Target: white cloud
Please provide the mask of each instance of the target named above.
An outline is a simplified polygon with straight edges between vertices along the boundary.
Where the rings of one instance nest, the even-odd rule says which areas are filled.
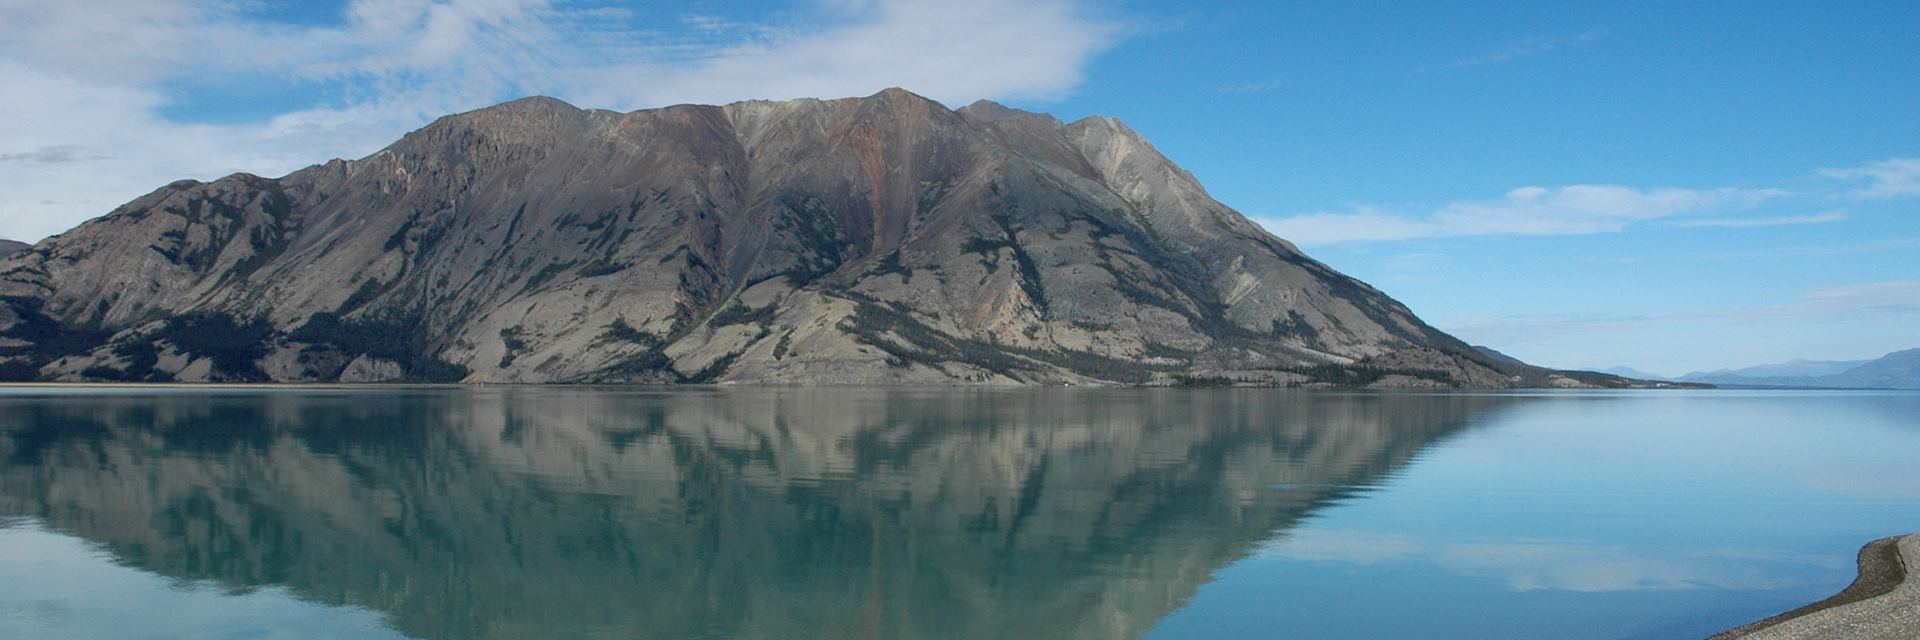
[[[1368,207],[1359,207],[1350,213],[1317,213],[1281,219],[1255,219],[1271,233],[1298,244],[1326,244],[1352,242],[1392,241],[1448,234],[1434,221],[1398,216]]]
[[[1539,35],[1529,36],[1503,48],[1443,64],[1421,69],[1421,71],[1433,71],[1468,67],[1499,63],[1514,59],[1545,54],[1561,49],[1587,46],[1605,40],[1610,30],[1604,26],[1596,26],[1578,34],[1547,36]]]
[[[378,148],[387,132],[413,123],[390,113],[363,118],[349,117],[366,109],[284,115],[266,123],[226,126],[180,124],[155,115],[166,99],[160,89],[90,82],[39,71],[0,59],[0,82],[11,88],[0,101],[0,151],[13,158],[0,173],[0,236],[32,240],[63,230],[159,186],[184,177],[210,178],[239,170],[276,174],[325,159]],[[79,149],[55,163],[52,150]]]
[[[1815,224],[1844,221],[1848,219],[1848,214],[1841,210],[1833,210],[1814,214],[1768,217],[1723,217],[1674,220],[1671,225],[1681,227],[1720,227],[1733,228]]]
[[[943,2],[924,0],[840,0],[809,2],[762,24],[689,14],[664,31],[624,10],[591,3],[542,0],[354,0],[334,26],[291,25],[261,18],[246,0],[0,0],[0,109],[0,236],[31,240],[54,234],[180,177],[208,179],[239,171],[275,176],[335,157],[361,157],[435,117],[524,95],[551,94],[587,107],[630,109],[686,102],[722,102],[741,99],[864,95],[899,85],[944,101],[1060,98],[1077,86],[1090,59],[1124,36],[1116,24],[1089,13],[1078,0]],[[215,124],[180,123],[161,114],[183,91],[207,83],[244,86],[265,95],[289,86],[326,86],[339,96],[257,122]]]
[[[1836,209],[1811,214],[1759,216],[1750,215],[1770,203],[1790,198],[1873,199],[1920,196],[1920,159],[1894,158],[1854,167],[1818,169],[1814,175],[1825,181],[1798,192],[1772,188],[1640,188],[1618,185],[1527,186],[1511,190],[1503,198],[1452,202],[1422,213],[1394,212],[1371,206],[1358,206],[1348,212],[1318,212],[1279,218],[1256,218],[1269,232],[1301,245],[1317,245],[1393,241],[1423,238],[1500,235],[1572,235],[1620,232],[1636,224],[1657,220],[1669,227],[1744,228],[1841,222],[1850,219],[1848,211]],[[1695,216],[1715,211],[1747,215]]]
[[[1281,79],[1273,79],[1264,81],[1244,83],[1219,87],[1217,91],[1223,94],[1261,94],[1271,92],[1282,88],[1288,85],[1288,81]]]
[[[1897,312],[1920,312],[1920,281],[1892,281],[1884,282],[1816,288],[1803,292],[1800,308],[1807,310],[1856,312],[1862,311]]]
[[[1572,185],[1557,188],[1525,187],[1512,190],[1502,199],[1491,201],[1452,203],[1435,213],[1433,219],[1444,228],[1463,235],[1515,234],[1528,235],[1553,235],[1615,232],[1634,222],[1730,207],[1750,207],[1768,199],[1786,195],[1782,191],[1770,189],[1740,189],[1726,188],[1706,190],[1663,188],[1645,190],[1615,185]]]
[[[1669,188],[1643,189],[1617,185],[1573,185],[1557,187],[1528,186],[1511,190],[1501,199],[1453,202],[1420,216],[1396,215],[1365,207],[1349,213],[1320,213],[1261,221],[1273,234],[1302,245],[1399,240],[1429,237],[1496,235],[1570,235],[1618,232],[1638,222],[1718,210],[1748,208],[1789,194],[1778,189],[1691,189]]]
[[[1850,195],[1866,199],[1878,199],[1899,197],[1920,196],[1920,158],[1894,158],[1856,167],[1823,169],[1819,171],[1822,176],[1851,181],[1864,181],[1867,185],[1851,190]]]
[[[604,70],[584,93],[594,101],[632,107],[681,102],[717,103],[745,99],[865,95],[889,86],[902,86],[943,101],[962,102],[982,97],[1057,98],[1080,82],[1086,64],[1118,36],[1117,27],[1091,19],[1073,3],[994,0],[960,3],[937,0],[905,0],[851,3],[860,16],[830,29],[806,33],[776,33],[765,39],[717,49],[694,64],[667,66],[643,61]]]
[[[110,159],[109,156],[99,155],[85,147],[74,145],[49,145],[28,152],[0,154],[0,163],[55,164]]]
[[[1693,256],[1701,259],[1720,260],[1775,260],[1795,258],[1848,256],[1899,251],[1920,250],[1920,236],[1895,236],[1855,242],[1792,245],[1707,252],[1699,253]]]

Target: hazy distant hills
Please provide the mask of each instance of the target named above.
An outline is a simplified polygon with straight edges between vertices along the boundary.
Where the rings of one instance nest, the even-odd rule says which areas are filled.
[[[1800,360],[1738,369],[1691,373],[1681,376],[1678,380],[1722,385],[1827,388],[1890,389],[1920,389],[1920,348],[1891,353],[1877,359],[1860,361],[1826,361]]]
[[[1836,375],[1872,361],[1873,360],[1828,361],[1796,359],[1787,362],[1754,366],[1740,369],[1724,369],[1707,372],[1694,372],[1684,375],[1685,378],[1705,377],[1786,378],[1816,377]]]
[[[1590,386],[1613,387],[1657,387],[1686,386],[1711,387],[1706,383],[1683,383],[1660,376],[1625,367],[1616,367],[1597,370],[1557,371],[1563,376],[1580,381]],[[1472,345],[1473,349],[1498,366],[1509,367],[1533,367],[1518,359],[1485,345]]]
[[[24,251],[30,248],[28,244],[16,241],[4,239],[0,239],[0,259],[4,259]]]
[[[1597,372],[1630,378],[1646,380],[1671,380],[1671,378],[1643,371],[1630,367],[1619,366],[1601,369],[1598,369]]]
[[[275,179],[238,174],[210,182],[178,181],[0,262],[0,379],[665,383],[1261,384],[1418,387],[1623,386],[1633,383],[1609,376],[1555,372],[1488,356],[1428,325],[1386,294],[1319,263],[1210,197],[1195,179],[1118,119],[1094,116],[1071,122],[984,102],[955,110],[906,91],[893,89],[863,98],[675,106],[627,113],[581,109],[551,98],[529,98],[440,119],[364,159],[330,161]]]

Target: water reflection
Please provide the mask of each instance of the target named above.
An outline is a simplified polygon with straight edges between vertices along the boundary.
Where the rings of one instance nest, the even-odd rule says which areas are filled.
[[[318,604],[299,597],[283,587],[232,589],[211,581],[183,582],[113,563],[111,554],[81,539],[51,531],[28,519],[0,519],[0,637],[41,640],[137,637],[145,639],[177,638],[320,639],[391,640],[402,636],[386,628],[383,615],[363,609]]]
[[[1830,565],[1835,569],[1849,569],[1849,564],[1827,556],[1795,556],[1738,548],[1711,548],[1694,550],[1680,558],[1660,557],[1645,550],[1593,542],[1551,539],[1497,539],[1461,540],[1434,536],[1354,530],[1308,530],[1275,542],[1259,552],[1259,557],[1282,560],[1363,565],[1430,565],[1456,575],[1496,580],[1514,591],[1551,590],[1586,593],[1680,589],[1769,590],[1797,584],[1769,565],[1784,563]]]
[[[396,631],[421,638],[502,638],[616,635],[650,637],[1137,637],[1179,606],[1216,570],[1323,506],[1378,482],[1430,444],[1481,420],[1513,399],[1483,396],[1305,396],[1267,391],[1013,391],[781,390],[670,392],[514,389],[353,392],[279,391],[223,394],[148,392],[0,396],[0,513],[32,516],[47,527],[99,543],[120,563],[173,579],[212,581],[233,590],[280,589],[310,601],[379,612]]]

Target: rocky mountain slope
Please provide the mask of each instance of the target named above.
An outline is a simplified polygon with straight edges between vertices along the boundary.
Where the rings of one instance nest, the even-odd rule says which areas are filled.
[[[1868,389],[1920,389],[1920,348],[1888,353],[1879,359],[1859,361],[1825,361],[1797,360],[1786,363],[1759,366],[1742,369],[1690,373],[1680,379],[1686,381],[1741,386]]]
[[[29,249],[31,245],[17,241],[4,239],[0,239],[0,259],[4,259]]]
[[[956,111],[897,88],[864,98],[679,106],[626,113],[580,109],[551,98],[529,98],[441,119],[364,159],[316,165],[277,179],[238,174],[211,182],[178,181],[1,262],[0,378],[52,380],[606,382],[1128,384],[1226,383],[1460,387],[1626,385],[1619,377],[1555,372],[1492,359],[1428,325],[1387,295],[1313,260],[1222,204],[1126,124],[1097,115],[1070,123],[984,101]]]

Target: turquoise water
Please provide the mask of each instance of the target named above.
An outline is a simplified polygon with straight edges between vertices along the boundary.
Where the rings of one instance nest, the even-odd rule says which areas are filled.
[[[225,390],[0,388],[0,638],[517,638],[550,637],[745,638],[1698,637],[1831,594],[1853,578],[1853,553],[1868,539],[1920,529],[1920,393],[1665,391],[1420,395],[1233,390],[609,389],[565,388]]]

